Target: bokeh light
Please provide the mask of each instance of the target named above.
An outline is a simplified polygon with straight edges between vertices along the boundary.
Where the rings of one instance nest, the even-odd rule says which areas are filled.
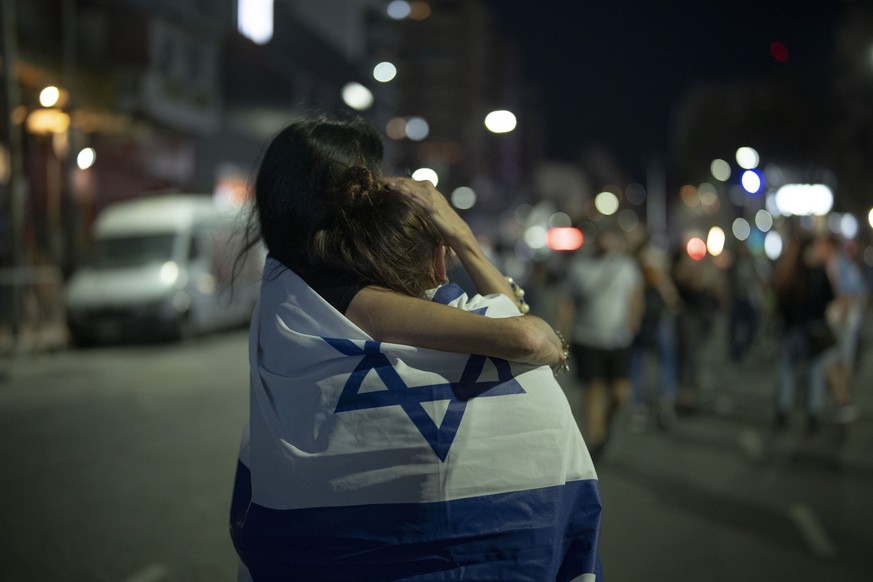
[[[703,183],[698,191],[700,195],[700,203],[708,214],[713,214],[717,212],[720,206],[719,198],[711,184]]]
[[[345,104],[351,108],[360,111],[368,109],[372,106],[374,99],[372,92],[368,88],[356,82],[352,82],[345,85],[342,89],[342,97]]]
[[[723,252],[726,238],[724,231],[719,226],[715,226],[710,229],[707,237],[706,248],[712,256],[719,256]]]
[[[524,241],[530,248],[538,250],[543,248],[547,245],[548,239],[548,232],[546,228],[537,224],[526,229],[524,233]]]
[[[568,227],[572,226],[572,220],[570,216],[564,212],[555,212],[549,217],[548,222],[549,226],[553,228]]]
[[[387,122],[386,127],[386,135],[390,138],[396,140],[400,140],[406,137],[406,120],[402,117],[394,117]]]
[[[785,184],[778,189],[775,196],[775,203],[781,215],[808,216],[823,216],[830,212],[833,205],[833,193],[828,186],[821,184]]]
[[[614,214],[618,211],[619,205],[619,199],[614,193],[607,191],[603,191],[596,195],[594,202],[596,210],[606,217]]]
[[[707,252],[707,247],[705,242],[700,237],[691,237],[686,244],[686,251],[690,258],[696,261],[698,261],[704,258]]]
[[[417,116],[414,116],[407,119],[405,129],[406,136],[411,140],[416,141],[424,140],[429,134],[429,125],[425,119]]]
[[[409,19],[419,21],[427,19],[431,14],[431,7],[427,2],[421,0],[410,3]]]
[[[843,215],[841,219],[840,229],[842,236],[846,239],[853,239],[857,236],[859,229],[858,221],[853,214],[848,213]]]
[[[579,249],[583,245],[584,237],[582,231],[576,228],[570,227],[556,227],[547,230],[547,244],[550,249],[557,251],[571,251]]]
[[[60,97],[60,90],[54,86],[50,86],[43,88],[39,95],[39,102],[44,107],[53,107],[58,104]]]
[[[240,0],[237,4],[237,27],[240,33],[255,43],[261,45],[265,45],[272,39],[274,31],[274,13],[273,0]]]
[[[395,78],[397,73],[396,67],[393,63],[386,61],[377,64],[373,70],[373,75],[374,79],[380,82],[385,83],[389,82]]]
[[[872,229],[873,227],[873,209],[872,207],[868,214],[868,222]]]
[[[418,169],[413,172],[411,177],[415,180],[423,181],[426,180],[431,182],[434,186],[438,186],[439,179],[437,174],[432,168],[423,167]]]
[[[750,194],[755,194],[760,191],[762,184],[761,178],[759,174],[753,170],[746,170],[741,177],[741,182],[744,189]]]
[[[772,228],[773,224],[773,217],[767,210],[761,209],[756,213],[755,218],[755,224],[757,228],[763,232],[768,232]]]
[[[506,110],[497,110],[489,113],[485,118],[484,122],[487,129],[494,133],[505,133],[513,131],[516,128],[517,122],[515,115],[511,112]]]
[[[409,17],[411,10],[410,4],[404,0],[394,0],[387,5],[386,12],[389,17],[395,20],[401,20]]]
[[[750,223],[743,218],[739,217],[734,220],[732,224],[732,232],[736,239],[743,241],[749,238],[751,231]]]
[[[93,166],[96,160],[96,153],[94,149],[89,147],[90,148],[85,148],[80,151],[77,156],[77,165],[80,170],[85,170]]]
[[[748,170],[756,168],[758,165],[760,160],[758,152],[754,149],[750,147],[741,147],[737,149],[735,156],[737,163],[741,168]]]
[[[475,192],[472,188],[465,186],[461,186],[454,190],[451,195],[451,201],[453,206],[459,209],[464,210],[470,209],[476,204],[477,196]]]
[[[774,230],[767,233],[764,238],[764,250],[767,257],[772,260],[776,260],[781,256],[783,248],[783,241],[781,235],[776,231]]]
[[[693,208],[699,205],[701,200],[699,191],[694,185],[685,185],[680,188],[680,195],[684,204],[690,208]]]
[[[730,178],[731,172],[731,168],[729,163],[722,159],[715,159],[711,162],[710,169],[711,173],[714,178],[719,181],[724,182]]]
[[[771,55],[776,61],[781,62],[786,62],[788,59],[788,50],[786,46],[782,43],[778,41],[773,41],[770,45],[770,51]]]

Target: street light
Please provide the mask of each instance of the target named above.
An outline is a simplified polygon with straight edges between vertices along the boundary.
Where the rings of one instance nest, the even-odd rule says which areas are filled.
[[[77,165],[79,169],[84,170],[88,169],[93,166],[96,160],[96,154],[94,149],[89,147],[90,148],[85,148],[80,151],[77,156]]]
[[[758,165],[760,160],[758,152],[754,149],[750,147],[739,147],[736,152],[736,160],[739,166],[744,169],[749,170],[756,168]]]
[[[61,94],[59,89],[55,86],[48,86],[41,91],[39,97],[39,101],[42,106],[48,108],[53,107],[59,103]]]
[[[512,131],[516,128],[517,122],[515,115],[511,112],[506,110],[496,110],[489,113],[485,118],[484,122],[487,129],[493,133],[507,133]]]
[[[356,82],[349,82],[342,89],[342,97],[345,104],[353,109],[359,111],[363,111],[370,108],[373,104],[374,100],[373,94],[368,88],[361,84]]]
[[[38,135],[65,134],[70,128],[70,115],[61,109],[66,104],[67,98],[66,92],[56,86],[47,86],[39,93],[39,101],[41,108],[34,109],[28,113],[25,122],[25,126],[30,133]]]

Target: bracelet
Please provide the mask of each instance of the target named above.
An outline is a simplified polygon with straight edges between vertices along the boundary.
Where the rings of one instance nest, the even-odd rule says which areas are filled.
[[[561,342],[562,346],[561,361],[553,367],[554,376],[556,376],[560,373],[564,373],[569,372],[569,366],[570,348],[569,344],[561,332],[555,329],[553,330]]]
[[[529,312],[530,308],[524,299],[525,293],[524,289],[514,281],[513,277],[506,276],[505,278],[511,287],[516,298],[519,304],[519,308],[522,314],[526,314]]]

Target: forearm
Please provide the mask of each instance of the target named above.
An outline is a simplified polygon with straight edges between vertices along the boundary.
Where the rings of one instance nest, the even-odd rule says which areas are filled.
[[[488,258],[470,230],[466,228],[466,232],[462,232],[447,241],[475,286],[477,292],[483,295],[498,293],[508,297],[521,309],[522,304],[509,281]]]
[[[372,287],[368,287],[359,292],[352,301],[346,313],[349,319],[376,340],[453,352],[481,354],[529,364],[554,366],[563,360],[561,341],[546,322],[534,316],[524,316],[504,318],[489,318],[450,307]]]

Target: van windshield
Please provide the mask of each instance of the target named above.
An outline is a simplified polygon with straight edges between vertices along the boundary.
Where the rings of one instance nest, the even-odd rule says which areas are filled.
[[[167,261],[172,258],[172,249],[175,236],[173,233],[106,238],[95,241],[91,265],[96,268],[110,268],[136,266]]]

